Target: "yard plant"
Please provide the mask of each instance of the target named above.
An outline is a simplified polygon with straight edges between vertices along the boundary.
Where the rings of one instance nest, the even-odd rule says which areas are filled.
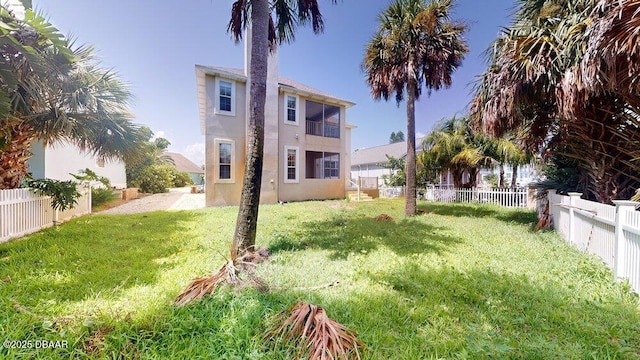
[[[486,205],[418,203],[420,215],[405,218],[403,200],[379,200],[366,204],[337,201],[294,203],[262,206],[257,243],[271,250],[271,257],[254,269],[267,288],[222,286],[215,293],[182,308],[172,302],[190,279],[212,273],[211,258],[223,261],[234,229],[237,207],[125,215],[89,215],[0,246],[0,335],[1,339],[67,341],[67,348],[45,349],[0,349],[0,359],[110,358],[167,359],[288,359],[297,352],[288,345],[276,346],[264,340],[265,333],[276,326],[277,315],[299,302],[320,305],[334,320],[353,330],[366,346],[361,355],[363,359],[510,358],[562,358],[631,359],[640,357],[640,302],[626,284],[613,282],[611,272],[596,258],[580,253],[551,231],[534,232],[535,213],[522,210],[508,210]]]

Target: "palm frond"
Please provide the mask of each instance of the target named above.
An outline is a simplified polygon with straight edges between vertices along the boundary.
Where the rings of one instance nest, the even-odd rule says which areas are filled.
[[[284,345],[291,344],[297,348],[294,358],[298,359],[305,358],[310,360],[331,359],[360,359],[360,350],[365,346],[357,337],[356,333],[327,316],[326,311],[319,306],[302,302],[298,302],[286,312],[281,313],[277,318],[280,324],[267,332],[265,339],[275,342],[281,340]]]

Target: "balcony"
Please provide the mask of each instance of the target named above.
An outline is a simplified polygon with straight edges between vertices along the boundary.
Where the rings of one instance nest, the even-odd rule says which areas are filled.
[[[339,125],[324,123],[320,121],[314,121],[306,120],[306,134],[311,135],[328,137],[335,138],[340,138],[340,129]]]

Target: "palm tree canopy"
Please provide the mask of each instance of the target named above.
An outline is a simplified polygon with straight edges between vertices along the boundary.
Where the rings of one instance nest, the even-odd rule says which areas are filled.
[[[271,13],[268,36],[271,50],[278,44],[287,43],[291,42],[295,40],[295,30],[298,25],[305,25],[310,23],[315,34],[321,33],[324,28],[324,21],[319,8],[318,0],[270,0]],[[251,0],[236,0],[232,6],[231,18],[227,29],[232,35],[237,43],[242,39],[244,29],[250,24],[250,18]],[[330,0],[334,5],[338,0]]]
[[[423,0],[397,0],[385,11],[379,15],[379,28],[367,45],[362,67],[366,74],[366,79],[371,88],[372,96],[376,99],[383,98],[387,101],[394,93],[397,103],[403,100],[406,85],[410,79],[415,80],[418,85],[415,90],[416,98],[420,97],[423,81],[429,91],[451,86],[453,73],[460,65],[469,48],[462,36],[468,27],[462,23],[452,21],[449,16],[453,0],[432,0],[428,4]]]

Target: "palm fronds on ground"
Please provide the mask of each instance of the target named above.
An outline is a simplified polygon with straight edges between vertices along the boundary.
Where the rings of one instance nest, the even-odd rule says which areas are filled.
[[[298,359],[305,358],[310,360],[339,359],[360,359],[360,351],[364,346],[355,333],[342,324],[328,317],[324,309],[316,305],[302,302],[298,302],[286,312],[279,314],[277,318],[282,323],[268,331],[265,338],[275,342],[282,341],[283,345],[293,344],[297,349],[294,356]]]
[[[269,252],[263,248],[258,250],[245,252],[242,256],[229,258],[225,263],[218,271],[208,276],[197,278],[191,281],[183,291],[176,297],[175,302],[176,306],[183,306],[200,299],[215,292],[217,288],[224,284],[235,285],[242,285],[248,282],[240,276],[240,271],[245,270],[251,284],[258,286],[260,288],[266,288],[265,284],[255,276],[253,269],[255,265],[264,261],[269,257]]]

